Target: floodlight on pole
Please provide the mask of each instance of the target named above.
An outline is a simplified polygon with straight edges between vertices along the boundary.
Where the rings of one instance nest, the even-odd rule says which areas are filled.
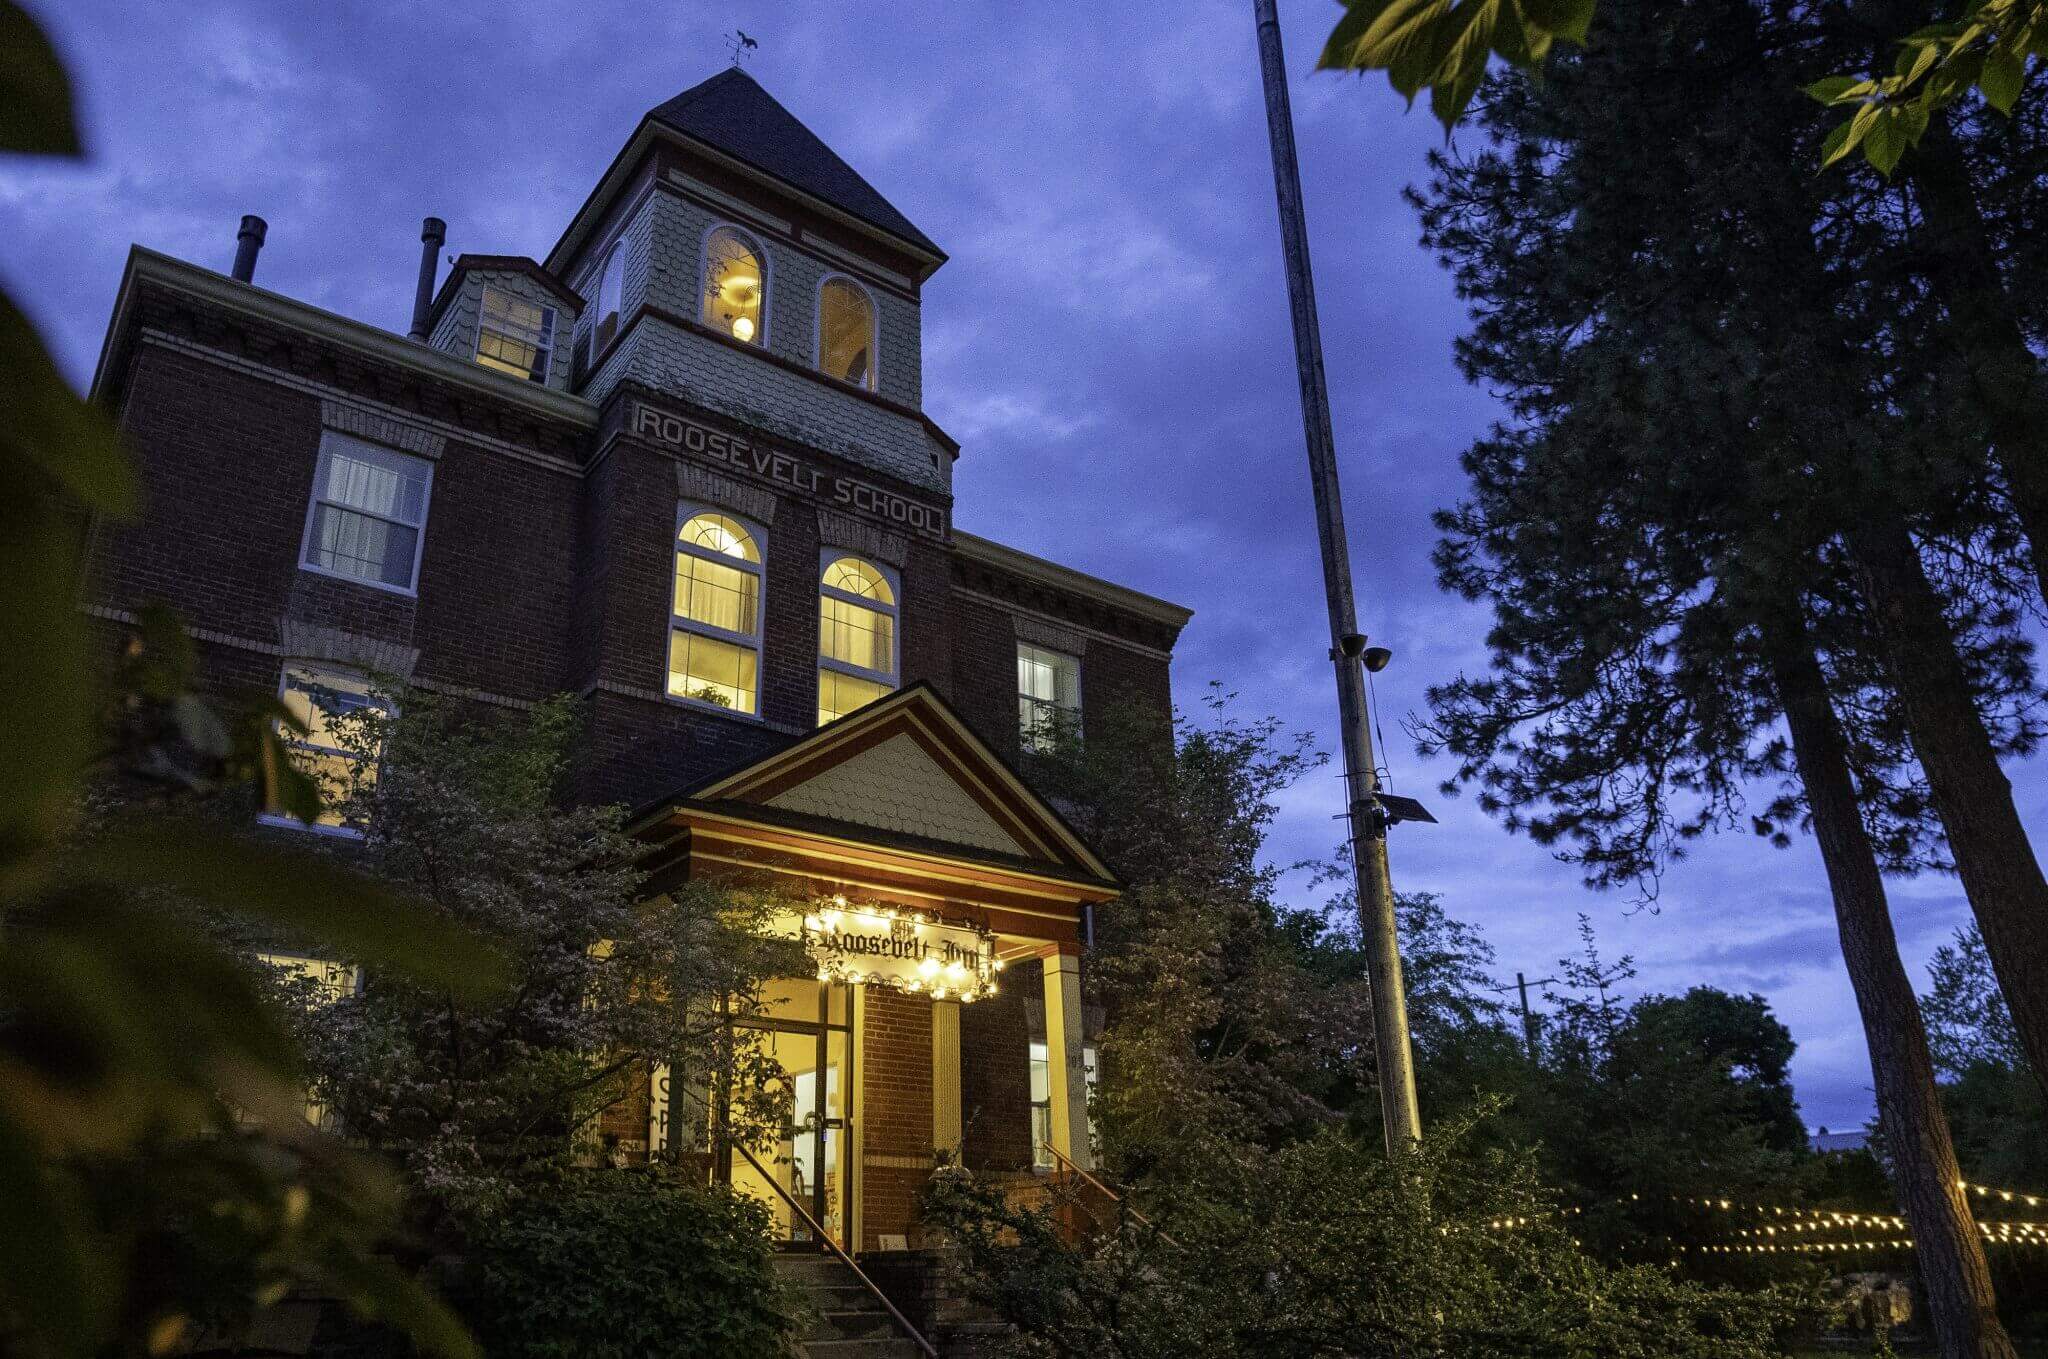
[[[1393,654],[1385,648],[1368,648],[1358,626],[1334,449],[1334,438],[1314,294],[1282,44],[1274,0],[1253,0],[1306,440],[1317,519],[1339,705],[1347,811],[1360,923],[1370,985],[1384,1133],[1390,1157],[1400,1158],[1419,1140],[1421,1131],[1386,841],[1387,828],[1399,821],[1434,821],[1416,801],[1380,792],[1370,727],[1365,670],[1383,670]]]

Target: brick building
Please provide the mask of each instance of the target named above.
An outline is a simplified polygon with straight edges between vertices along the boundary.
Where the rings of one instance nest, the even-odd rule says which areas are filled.
[[[954,529],[951,490],[960,448],[921,410],[920,291],[945,254],[752,80],[735,68],[656,107],[640,122],[546,259],[463,253],[436,287],[443,228],[429,218],[411,334],[382,330],[265,290],[251,281],[264,224],[248,218],[232,277],[136,247],[125,272],[93,389],[125,426],[147,491],[143,518],[97,531],[85,606],[113,628],[149,600],[175,607],[195,634],[210,683],[272,685],[312,720],[308,761],[344,758],[321,744],[321,714],[374,700],[371,677],[512,710],[566,690],[587,708],[575,796],[635,806],[657,892],[682,880],[738,874],[771,881],[813,903],[798,919],[820,973],[781,986],[766,1031],[805,1115],[766,1173],[855,1249],[915,1243],[909,1198],[942,1149],[986,1169],[1026,1169],[1053,1149],[1087,1164],[1079,963],[1089,911],[1116,893],[1110,874],[1018,771],[1052,729],[1125,701],[1169,708],[1168,659],[1187,610]],[[679,1100],[658,1072],[643,1106],[611,1129],[628,1150],[689,1136]],[[792,1237],[805,1229],[738,1159],[719,1171],[769,1197]]]

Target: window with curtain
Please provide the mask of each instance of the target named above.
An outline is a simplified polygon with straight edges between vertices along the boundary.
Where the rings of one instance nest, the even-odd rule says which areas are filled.
[[[432,465],[428,460],[331,431],[325,435],[319,452],[301,562],[303,568],[409,594],[414,592],[432,477]]]
[[[830,376],[873,390],[876,383],[875,347],[875,308],[866,290],[848,278],[833,275],[821,285],[818,314],[818,361],[820,369]]]
[[[676,542],[667,690],[674,697],[756,716],[759,711],[759,665],[761,646],[763,560],[760,532],[742,520],[718,509],[682,506]]]
[[[1017,651],[1018,693],[1021,739],[1024,750],[1042,753],[1054,749],[1062,737],[1078,733],[1080,710],[1080,659],[1033,644],[1019,642]]]
[[[478,363],[535,382],[546,382],[553,348],[556,310],[487,285],[482,292],[480,321],[475,356]]]
[[[892,692],[898,685],[897,593],[894,579],[885,569],[856,556],[829,549],[823,554],[820,599],[819,725],[829,723]]]
[[[718,226],[706,236],[702,322],[745,343],[761,342],[765,277],[761,255],[747,237],[731,226]]]

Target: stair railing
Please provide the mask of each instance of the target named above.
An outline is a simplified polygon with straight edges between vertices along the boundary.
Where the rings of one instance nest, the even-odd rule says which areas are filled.
[[[1041,1143],[1044,1150],[1049,1152],[1065,1175],[1077,1178],[1119,1207],[1122,1212],[1155,1234],[1169,1245],[1179,1249],[1179,1244],[1158,1228],[1136,1207],[1125,1202],[1123,1197],[1088,1171],[1079,1166],[1050,1142]]]
[[[734,1139],[730,1144],[775,1191],[811,1231],[813,1239],[824,1243],[828,1250],[849,1268],[862,1285],[880,1302],[903,1333],[930,1359],[938,1359],[938,1351],[910,1322],[896,1306],[813,1216],[761,1163],[743,1144]]]

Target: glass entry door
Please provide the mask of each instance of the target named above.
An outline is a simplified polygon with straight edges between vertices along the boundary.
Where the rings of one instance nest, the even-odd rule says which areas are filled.
[[[765,1148],[750,1148],[752,1160],[737,1147],[728,1149],[725,1170],[733,1187],[760,1200],[770,1211],[777,1241],[794,1246],[819,1245],[810,1226],[789,1205],[792,1198],[843,1248],[851,1200],[847,1113],[851,1094],[849,986],[801,980],[770,985],[763,1014],[745,1021],[782,1072],[791,1094],[791,1115],[777,1140]]]

